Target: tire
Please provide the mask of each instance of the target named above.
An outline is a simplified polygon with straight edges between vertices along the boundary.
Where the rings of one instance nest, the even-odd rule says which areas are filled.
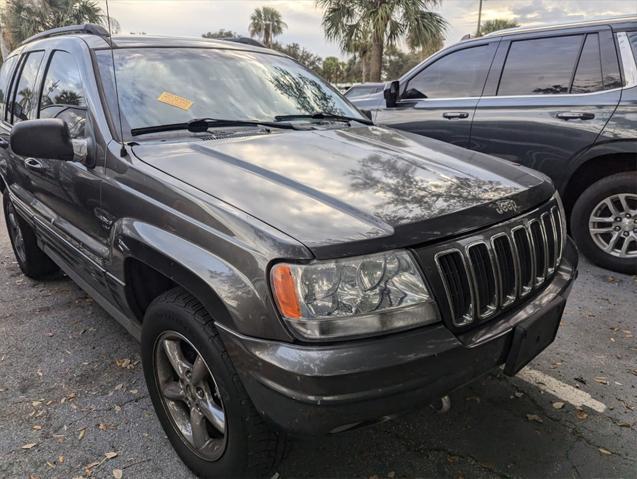
[[[158,418],[172,445],[184,463],[198,476],[207,478],[260,477],[272,472],[282,457],[285,446],[285,434],[274,431],[257,412],[247,394],[220,339],[212,319],[202,305],[182,288],[175,288],[156,298],[147,309],[142,328],[142,361],[146,383]],[[201,449],[197,449],[192,441],[178,428],[184,417],[187,424],[192,421],[194,404],[200,405],[198,393],[206,388],[206,398],[210,397],[216,408],[223,410],[225,434],[214,428],[211,421],[206,422],[204,434],[207,439]],[[190,384],[183,385],[168,355],[165,342],[179,344],[180,356],[188,362],[179,365],[190,364],[190,380],[195,381],[197,354],[205,361],[207,378],[199,383],[202,387],[195,387]],[[164,394],[181,399],[175,401],[164,398]],[[177,395],[169,384],[176,385],[180,391]],[[211,409],[201,408],[209,413]]]
[[[58,266],[39,248],[35,234],[30,225],[18,214],[9,198],[6,192],[3,196],[3,206],[5,222],[16,259],[20,268],[25,275],[35,280],[41,280],[50,277],[54,274],[59,271]]]
[[[610,270],[626,274],[637,274],[637,172],[624,172],[603,178],[590,186],[580,195],[573,208],[570,219],[571,232],[578,246],[585,256],[594,263]],[[612,248],[612,253],[602,250],[604,245]],[[593,214],[601,220],[591,223]],[[627,241],[627,250],[623,253],[622,248]],[[606,200],[611,200],[612,211],[609,205]],[[614,234],[618,235],[617,239],[613,241]]]

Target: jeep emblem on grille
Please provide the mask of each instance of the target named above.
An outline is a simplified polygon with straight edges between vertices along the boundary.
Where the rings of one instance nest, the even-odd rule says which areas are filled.
[[[518,204],[514,200],[508,199],[499,200],[494,203],[493,206],[498,214],[503,214],[509,212],[518,212],[520,208]]]

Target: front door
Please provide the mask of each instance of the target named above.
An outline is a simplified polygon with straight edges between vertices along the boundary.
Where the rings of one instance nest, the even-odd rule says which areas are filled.
[[[400,98],[395,107],[379,109],[373,116],[376,123],[401,129],[461,146],[468,146],[473,115],[484,86],[491,62],[499,39],[494,39],[480,44],[451,51],[424,64],[423,68],[416,72],[408,78],[401,81]]]
[[[47,58],[37,110],[37,118],[56,118],[64,120],[68,126],[76,154],[75,160],[67,162],[49,159],[39,159],[45,169],[53,174],[54,182],[51,187],[38,192],[38,198],[48,209],[53,225],[41,225],[41,234],[50,240],[49,246],[66,262],[73,265],[73,270],[79,272],[90,285],[100,290],[104,289],[103,274],[103,263],[108,253],[107,245],[108,229],[99,221],[101,180],[95,169],[88,168],[85,161],[89,143],[94,142],[88,119],[88,109],[82,77],[77,63],[70,52],[54,49]]]

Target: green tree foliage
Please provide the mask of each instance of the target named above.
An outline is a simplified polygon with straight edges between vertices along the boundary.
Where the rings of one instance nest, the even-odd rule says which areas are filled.
[[[215,32],[209,32],[202,34],[202,38],[213,39],[229,39],[236,38],[240,37],[240,35],[230,30],[227,30],[222,28]]]
[[[257,37],[268,47],[272,47],[274,38],[282,33],[285,28],[287,28],[287,24],[283,20],[279,11],[271,7],[264,7],[266,6],[254,10],[250,17],[249,32],[252,37]]]
[[[293,58],[303,65],[317,73],[321,73],[321,69],[323,61],[321,57],[314,54],[297,43],[294,43],[283,45],[276,42],[270,47]]]
[[[324,8],[323,25],[327,38],[338,41],[344,51],[349,51],[353,44],[369,45],[369,81],[380,81],[381,77],[384,49],[394,46],[402,39],[406,40],[411,48],[422,48],[433,42],[439,42],[443,36],[447,23],[440,15],[430,10],[430,8],[439,5],[441,0],[316,0],[317,5]],[[362,53],[362,48],[357,53]]]
[[[40,0],[36,2],[29,0],[8,0],[2,12],[0,19],[2,26],[4,40],[8,43],[8,48],[12,49],[28,37],[48,29],[76,24],[93,23],[108,27],[108,18],[95,0]],[[111,27],[114,33],[119,31],[119,23],[111,17]]]
[[[480,34],[483,35],[500,30],[511,28],[519,27],[520,26],[515,20],[503,19],[495,19],[484,22],[480,27]]]
[[[325,79],[332,83],[336,83],[340,82],[343,78],[345,64],[336,57],[331,56],[324,58],[322,66],[322,74]]]

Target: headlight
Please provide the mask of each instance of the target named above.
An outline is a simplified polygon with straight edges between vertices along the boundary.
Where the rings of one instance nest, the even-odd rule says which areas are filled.
[[[438,321],[437,308],[409,253],[405,251],[392,251],[365,256],[306,264],[278,263],[271,269],[271,283],[275,299],[280,312],[289,325],[302,336],[308,339],[329,339],[365,335],[426,324]]]

